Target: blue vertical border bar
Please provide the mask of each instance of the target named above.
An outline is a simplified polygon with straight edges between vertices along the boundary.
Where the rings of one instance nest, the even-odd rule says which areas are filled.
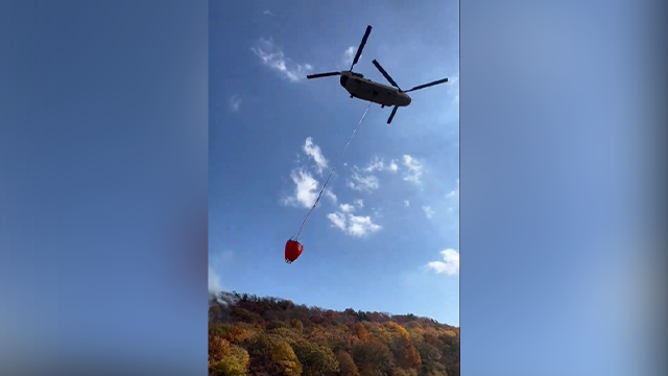
[[[206,0],[185,1],[76,1],[4,0],[0,2],[0,294],[0,374],[74,374],[107,371],[111,374],[207,375],[207,284],[208,4]]]
[[[652,342],[657,337],[659,322],[666,319],[657,312],[666,296],[660,257],[665,251],[665,217],[658,222],[652,212],[664,206],[658,176],[666,177],[658,156],[656,128],[665,136],[665,124],[656,115],[665,112],[665,28],[665,5],[657,1],[591,1],[503,2],[477,0],[460,2],[460,198],[460,276],[461,375],[511,374],[516,375],[658,375],[657,363],[664,348]]]

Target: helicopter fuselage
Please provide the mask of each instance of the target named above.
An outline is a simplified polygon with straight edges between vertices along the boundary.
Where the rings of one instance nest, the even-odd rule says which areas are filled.
[[[392,106],[403,107],[408,106],[411,102],[410,96],[396,88],[379,83],[365,78],[362,74],[350,71],[343,71],[340,76],[340,85],[353,97],[379,104],[382,106]]]

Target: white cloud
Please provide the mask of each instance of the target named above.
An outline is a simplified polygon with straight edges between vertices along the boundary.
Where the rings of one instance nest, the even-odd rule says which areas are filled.
[[[335,213],[331,213],[327,216],[333,224],[336,227],[342,230],[342,231],[346,231],[346,218],[345,214],[337,212]]]
[[[305,141],[305,143],[303,147],[303,151],[311,158],[315,161],[318,174],[322,174],[323,170],[327,167],[327,161],[323,155],[320,147],[313,143],[312,137],[308,137]]]
[[[220,283],[220,279],[217,273],[210,267],[208,269],[208,291],[211,293],[218,293],[222,291],[222,288]]]
[[[349,224],[348,229],[348,233],[355,236],[363,236],[368,233],[375,232],[381,229],[381,225],[374,224],[369,216],[355,216],[350,214],[348,218]]]
[[[446,196],[448,198],[458,198],[459,194],[459,179],[456,180],[456,185],[457,187],[453,190],[449,192]]]
[[[384,169],[384,164],[383,160],[376,157],[370,162],[368,166],[363,169],[364,171],[368,172],[379,171]]]
[[[357,51],[357,47],[351,46],[344,51],[343,56],[343,65],[346,67],[350,67],[354,59],[354,57]]]
[[[405,175],[404,178],[405,181],[409,181],[417,184],[421,182],[421,178],[423,173],[423,167],[421,163],[414,158],[409,155],[403,155],[403,164],[408,170]]]
[[[456,250],[452,249],[447,249],[440,252],[443,256],[443,261],[435,261],[427,263],[427,268],[434,270],[437,274],[441,274],[454,275],[459,273],[459,254]]]
[[[390,163],[389,168],[389,170],[393,172],[397,172],[399,168],[398,163],[397,165],[396,160],[392,160]]]
[[[266,15],[271,16],[275,16],[275,14],[269,10],[264,10],[263,14]]]
[[[297,170],[292,170],[291,177],[295,186],[293,195],[285,199],[284,203],[290,205],[308,208],[312,207],[317,197],[318,181],[312,177],[312,176],[309,172],[302,169]]]
[[[359,207],[360,208],[364,207],[364,204],[362,199],[359,199],[354,201],[355,205]]]
[[[404,200],[404,205],[405,207],[409,207],[410,206],[410,202],[408,200]]]
[[[379,179],[373,175],[361,176],[356,172],[354,172],[351,178],[352,180],[348,182],[348,186],[352,189],[360,191],[365,191],[369,192],[379,188],[380,184],[379,183]]]
[[[362,237],[371,233],[378,231],[383,228],[380,225],[373,223],[371,217],[367,216],[358,216],[348,213],[335,212],[328,214],[328,217],[334,226],[345,232],[346,234],[357,237]]]
[[[429,206],[423,206],[422,208],[425,213],[426,217],[429,219],[431,219],[433,217],[434,213],[433,209]]]
[[[329,189],[324,189],[326,190],[322,193],[331,200],[333,204],[336,204],[338,200],[337,196]]]
[[[355,211],[355,207],[353,205],[349,204],[341,204],[340,207],[341,211],[345,213],[350,213]]]
[[[238,112],[240,108],[242,101],[237,95],[234,95],[229,98],[229,107],[232,112]]]
[[[361,170],[365,172],[384,171],[397,172],[399,168],[398,163],[397,165],[396,160],[392,160],[389,164],[386,164],[382,158],[374,157],[365,168]]]
[[[282,50],[274,44],[273,40],[269,39],[260,38],[256,46],[252,47],[251,50],[260,58],[264,65],[268,66],[270,68],[280,72],[291,82],[296,82],[305,79],[308,72],[312,70],[313,67],[308,63],[302,64],[296,64],[286,57]]]

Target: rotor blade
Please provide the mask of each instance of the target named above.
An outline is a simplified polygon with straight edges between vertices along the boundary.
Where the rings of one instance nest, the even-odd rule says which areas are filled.
[[[387,124],[390,124],[398,109],[398,106],[395,106],[392,111],[389,118],[388,117]]]
[[[359,47],[356,54],[352,64],[350,70],[352,70],[354,66],[358,62],[361,55],[363,49],[366,43],[372,28],[370,25],[368,25]]]
[[[417,86],[405,92],[406,93],[417,90],[425,88],[439,84],[443,83],[448,82],[448,78],[444,78],[446,79],[443,79],[435,81],[425,84]]]
[[[392,85],[400,90],[401,90],[397,84],[382,67],[377,61],[377,60],[374,59],[372,62],[376,67],[383,75]]]
[[[328,73],[324,73],[308,75],[307,78],[308,79],[318,78],[331,76],[340,75],[340,72],[330,72]]]

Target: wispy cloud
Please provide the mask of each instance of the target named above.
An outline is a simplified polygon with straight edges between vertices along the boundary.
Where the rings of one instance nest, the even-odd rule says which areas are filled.
[[[352,63],[354,59],[354,57],[357,51],[357,47],[351,46],[344,51],[343,56],[343,60],[342,62],[343,66],[347,67],[349,68]]]
[[[264,10],[263,13],[264,15],[271,16],[275,16],[275,14],[271,11],[267,9],[268,10]]]
[[[404,180],[412,182],[418,184],[421,182],[421,178],[423,174],[423,167],[421,163],[410,155],[403,155],[403,163],[407,170],[404,176]]]
[[[238,95],[234,95],[229,98],[228,104],[229,104],[230,111],[234,112],[238,112],[240,108],[242,101],[242,100]]]
[[[275,44],[271,38],[269,39],[260,38],[256,45],[250,49],[260,58],[264,65],[279,72],[291,82],[296,82],[305,79],[308,72],[312,70],[312,66],[308,63],[302,64],[293,63],[290,59],[286,57],[283,51],[277,46]]]
[[[376,176],[372,175],[368,175],[364,176],[355,171],[351,177],[351,180],[349,180],[348,185],[351,189],[362,191],[370,192],[379,188],[380,186],[379,180]]]
[[[354,212],[358,209],[364,208],[364,204],[362,199],[358,199],[353,202],[353,204],[345,203],[340,205],[339,207],[342,212],[346,213],[350,213]]]
[[[329,188],[324,190],[323,195],[331,200],[333,204],[336,204],[338,202],[338,198]]]
[[[458,198],[459,196],[459,179],[456,179],[456,188],[448,193],[446,196],[446,197],[451,198]]]
[[[291,178],[295,186],[294,189],[293,194],[284,199],[284,204],[289,205],[306,208],[312,207],[317,197],[318,189],[318,182],[309,172],[302,169],[292,170]]]
[[[341,204],[340,206],[340,210],[345,213],[351,213],[355,211],[355,207],[353,205],[349,204],[345,203],[347,204]]]
[[[423,206],[422,208],[425,214],[428,219],[432,219],[434,214],[434,210],[429,206]]]
[[[290,175],[295,188],[292,193],[283,199],[283,204],[299,207],[311,208],[316,200],[320,190],[320,182],[311,174],[306,166],[302,166],[293,170]],[[327,161],[322,152],[319,146],[314,143],[311,137],[307,137],[301,151],[311,160],[315,161],[315,170],[317,174],[322,175],[323,169],[327,167]],[[338,198],[331,188],[328,187],[322,192],[323,196],[328,198],[333,204],[337,204]],[[297,154],[296,164],[302,164],[301,154]]]
[[[348,227],[347,232],[354,236],[363,236],[369,233],[375,232],[381,229],[382,227],[372,222],[371,218],[368,216],[356,216],[349,213],[348,220]]]
[[[457,179],[456,182],[456,188],[452,190],[448,193],[446,194],[446,198],[449,202],[450,207],[448,208],[448,212],[453,212],[455,207],[458,208],[459,206],[459,179]]]
[[[384,171],[397,172],[399,168],[396,160],[391,160],[391,162],[386,164],[382,158],[374,157],[367,166],[361,170],[365,172]]]
[[[327,167],[328,162],[323,155],[320,147],[313,143],[312,137],[308,137],[305,141],[303,148],[304,153],[315,161],[318,174],[322,174],[323,170]]]
[[[336,213],[331,213],[327,216],[333,224],[336,227],[342,230],[342,231],[346,231],[346,214],[345,214],[338,212],[334,212]]]
[[[383,228],[380,225],[373,223],[371,217],[367,216],[358,216],[348,213],[335,212],[328,214],[328,218],[332,223],[334,227],[338,228],[347,234],[356,237],[362,237],[374,232],[378,231]]]
[[[405,207],[409,207],[410,205],[410,204],[409,200],[404,200],[404,205]]]
[[[434,271],[438,274],[455,275],[459,273],[459,254],[456,250],[452,249],[447,249],[440,252],[443,257],[443,261],[437,261],[429,262],[426,266],[430,269]]]

